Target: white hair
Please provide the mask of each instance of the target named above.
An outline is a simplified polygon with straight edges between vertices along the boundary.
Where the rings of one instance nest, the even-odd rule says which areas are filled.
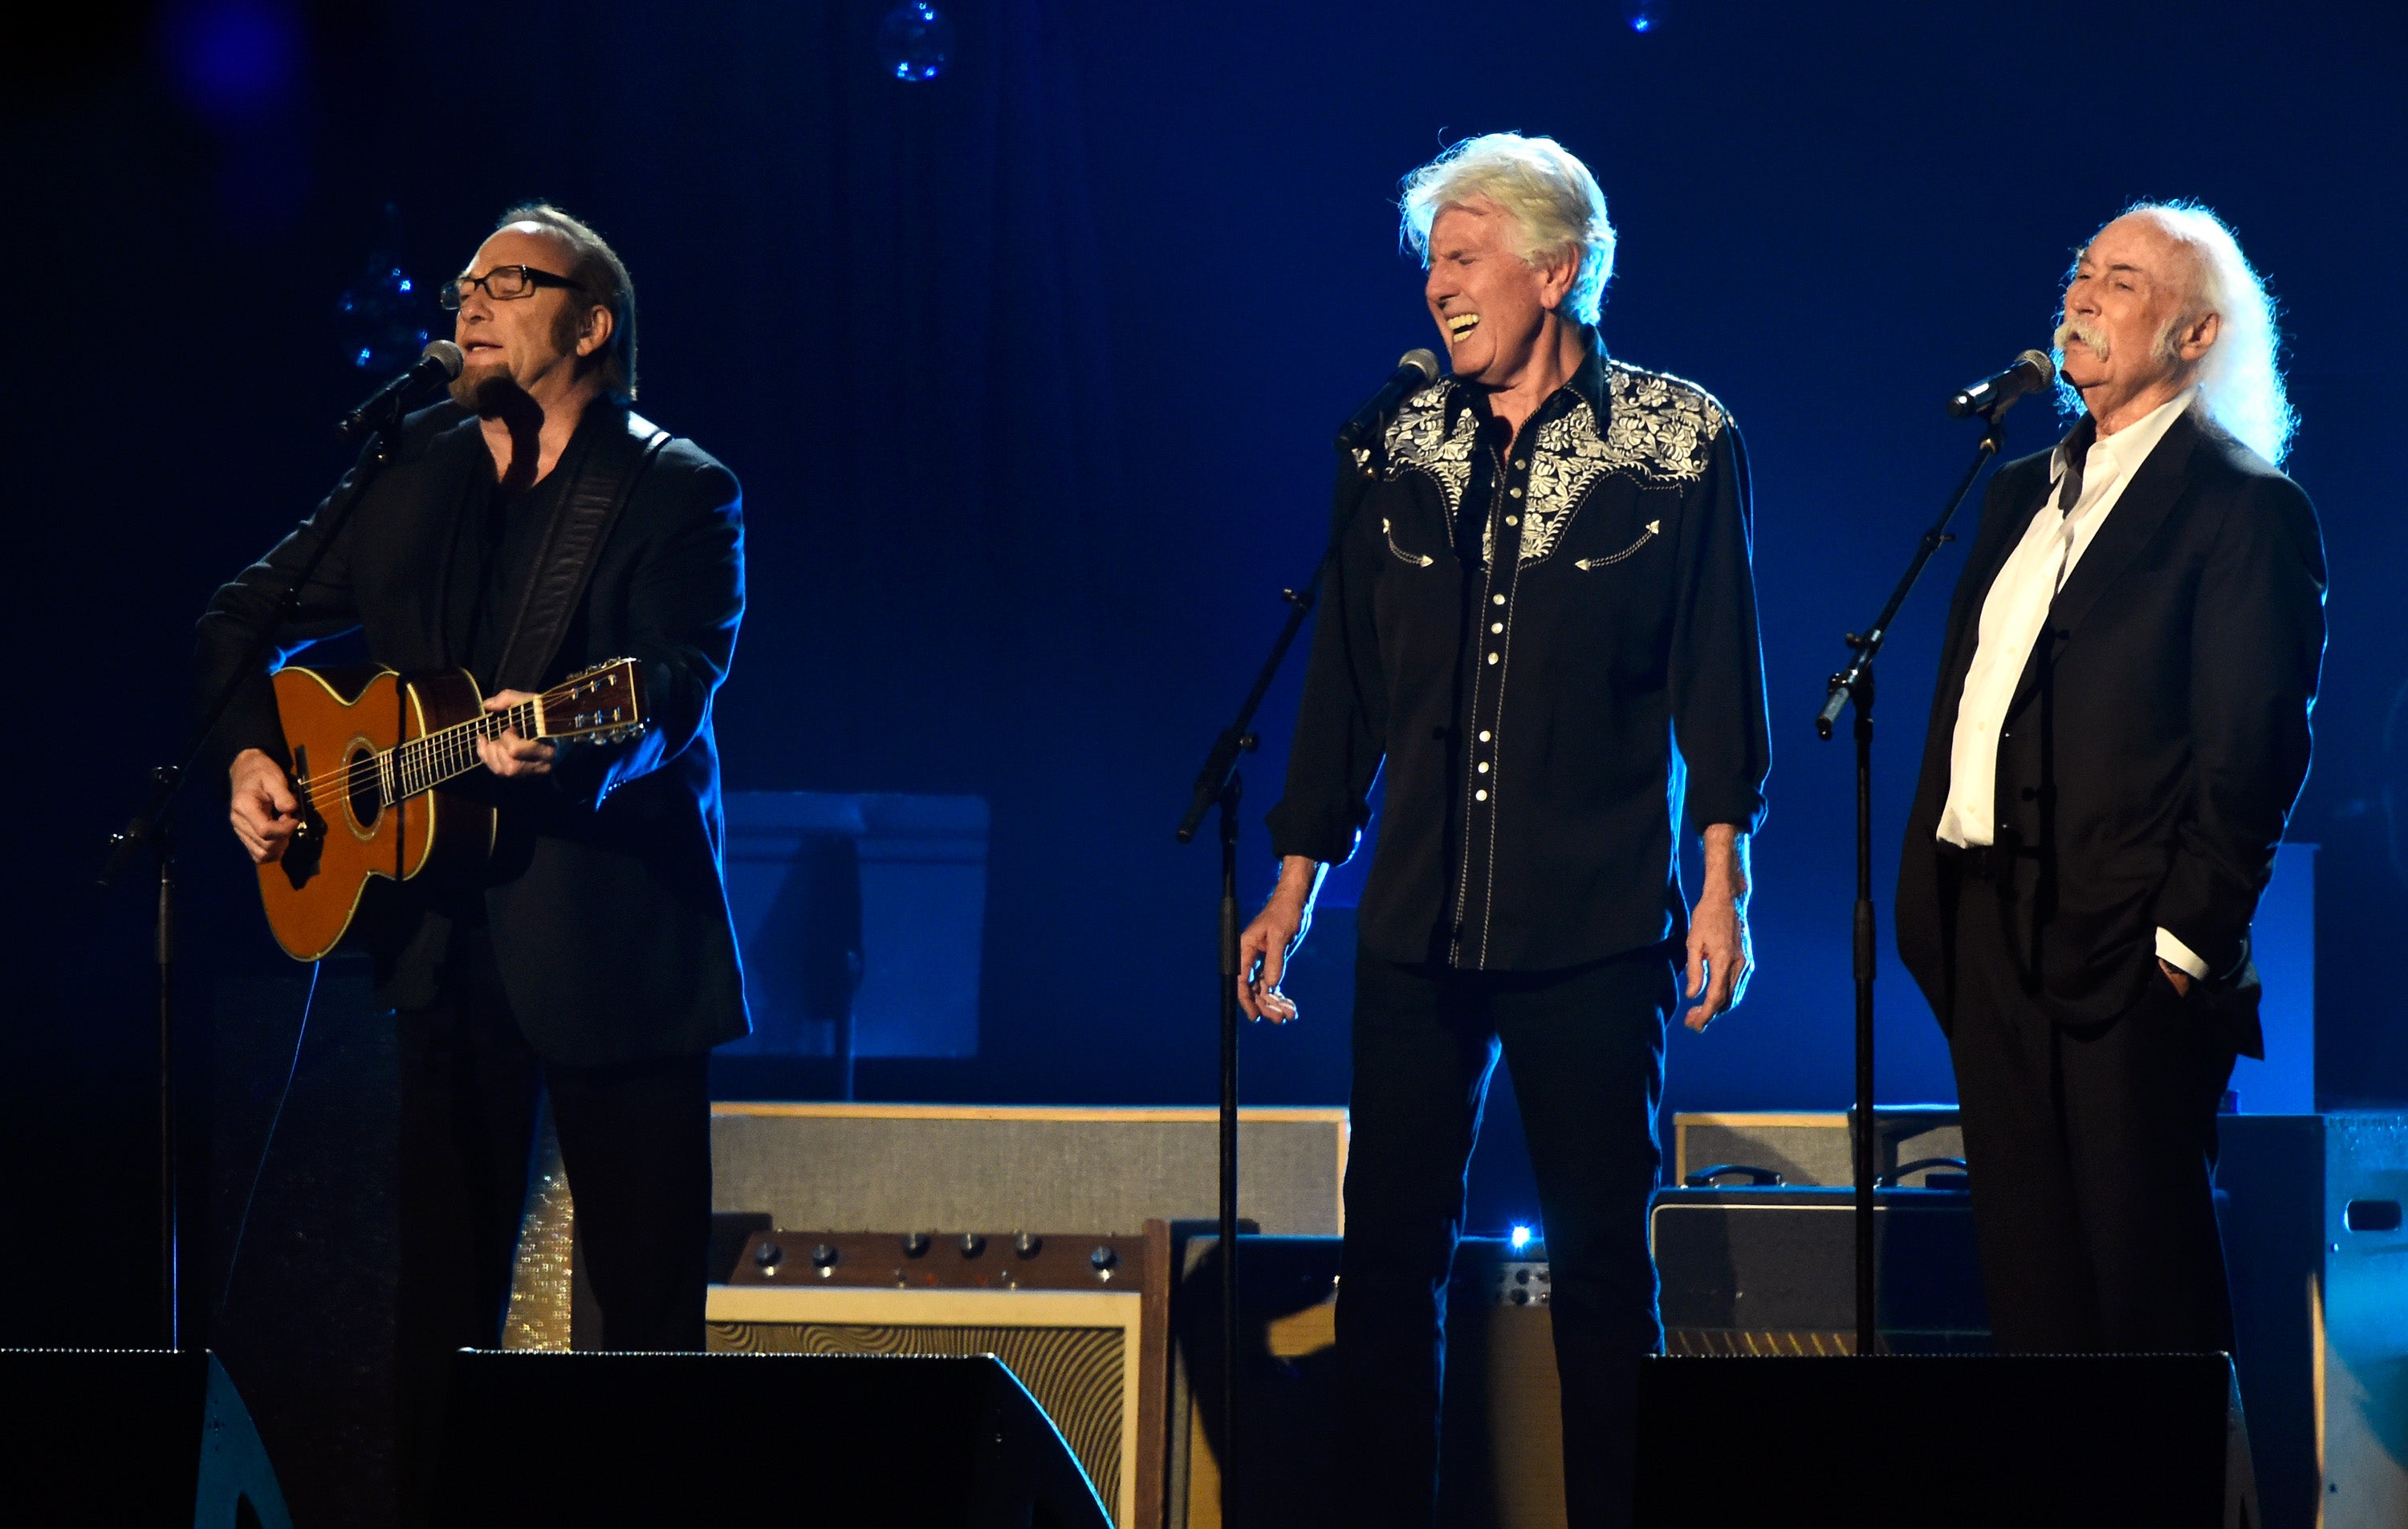
[[[1442,209],[1484,198],[1506,213],[1522,233],[1515,252],[1526,262],[1578,254],[1578,269],[1567,301],[1571,313],[1582,324],[1596,324],[1612,268],[1616,240],[1601,190],[1586,166],[1552,138],[1499,132],[1460,140],[1402,181],[1400,241],[1427,267],[1431,225]]]
[[[2218,334],[2196,371],[2197,407],[2242,443],[2279,467],[2299,422],[2288,400],[2280,364],[2281,338],[2274,302],[2260,277],[2245,259],[2229,226],[2211,209],[2192,199],[2134,205],[2118,217],[2143,216],[2186,249],[2192,258],[2192,289],[2185,304],[2156,340],[2161,356],[2175,353],[2181,331],[2211,311],[2219,318]]]

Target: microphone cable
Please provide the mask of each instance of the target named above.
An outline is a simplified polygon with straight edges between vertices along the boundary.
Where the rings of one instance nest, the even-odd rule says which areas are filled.
[[[229,1253],[227,1268],[209,1322],[213,1331],[222,1319],[233,1288],[251,1209],[295,1078],[314,1003],[314,996],[322,968],[322,959],[311,964],[310,977],[289,1064],[246,1194]]]

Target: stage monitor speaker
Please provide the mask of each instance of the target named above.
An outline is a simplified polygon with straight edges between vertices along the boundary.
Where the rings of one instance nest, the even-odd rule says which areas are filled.
[[[292,1529],[272,1466],[236,1390],[213,1353],[207,1350],[0,1350],[0,1393],[8,1399],[7,1422],[0,1429],[0,1523],[102,1525],[122,1529]]]
[[[2230,1361],[2225,1354],[1804,1357],[1656,1357],[1641,1366],[1636,1522],[1643,1529],[1792,1523],[1944,1524],[1953,1529],[2254,1529],[2258,1524],[2247,1440]]]
[[[947,1529],[1109,1529],[1107,1511],[1059,1435],[1011,1373],[992,1355],[962,1358],[704,1353],[575,1353],[465,1350],[455,1357],[446,1430],[443,1522],[507,1529],[539,1523],[816,1523]]]

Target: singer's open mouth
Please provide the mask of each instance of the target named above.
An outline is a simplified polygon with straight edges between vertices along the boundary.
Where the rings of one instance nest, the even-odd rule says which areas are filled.
[[[1452,316],[1445,321],[1451,342],[1458,341],[1479,325],[1480,316],[1476,313],[1464,313]]]

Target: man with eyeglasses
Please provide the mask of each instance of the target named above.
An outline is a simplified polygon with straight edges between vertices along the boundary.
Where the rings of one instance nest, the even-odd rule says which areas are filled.
[[[282,593],[318,542],[314,517],[215,597],[200,624],[199,694],[215,695],[266,623],[281,654],[356,630],[372,662],[403,672],[465,667],[498,710],[606,658],[640,660],[651,727],[637,740],[564,749],[507,733],[479,745],[484,769],[448,788],[480,793],[497,808],[497,834],[484,886],[443,892],[387,882],[359,922],[383,999],[396,1008],[401,1050],[397,1462],[405,1522],[440,1522],[431,1491],[449,1354],[499,1344],[540,1095],[547,1095],[576,1205],[579,1257],[600,1310],[600,1345],[614,1350],[695,1350],[702,1337],[710,1191],[707,1055],[750,1028],[717,853],[724,834],[710,702],[727,671],[743,607],[740,496],[736,479],[709,455],[635,415],[635,297],[624,264],[592,228],[548,205],[513,207],[442,296],[466,362],[446,403],[413,416],[393,458],[289,608]],[[255,862],[278,861],[300,822],[271,688],[264,671],[250,677],[226,725],[234,831]]]

